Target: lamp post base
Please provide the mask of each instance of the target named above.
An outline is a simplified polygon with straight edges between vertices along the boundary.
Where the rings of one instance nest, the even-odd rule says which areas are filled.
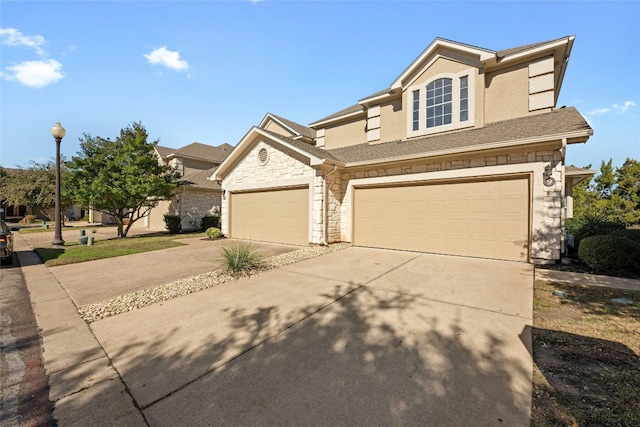
[[[65,241],[60,238],[54,238],[54,240],[50,243],[52,244],[52,248],[59,249],[60,249],[64,248],[65,242]]]

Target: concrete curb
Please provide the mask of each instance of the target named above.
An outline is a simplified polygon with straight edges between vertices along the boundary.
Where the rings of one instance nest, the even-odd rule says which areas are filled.
[[[49,380],[50,391],[49,395],[55,406],[54,416],[60,426],[112,425],[143,426],[148,425],[105,352],[87,325],[78,315],[77,308],[51,272],[45,267],[24,238],[15,232],[14,237],[14,249],[18,257],[24,278],[31,300],[42,342],[44,366]]]

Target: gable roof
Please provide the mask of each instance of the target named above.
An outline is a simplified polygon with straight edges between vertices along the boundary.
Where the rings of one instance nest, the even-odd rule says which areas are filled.
[[[301,136],[310,139],[314,139],[316,135],[316,131],[315,130],[292,121],[277,115],[271,113],[267,113],[265,117],[262,121],[259,126],[261,128],[265,125],[267,120],[270,119],[275,121],[286,129],[290,130],[292,134]]]
[[[175,149],[158,145],[157,144],[154,148],[161,157],[165,157],[176,151]]]
[[[515,61],[522,57],[537,54],[546,51],[555,51],[564,48],[563,57],[568,58],[575,36],[566,36],[559,38],[497,51],[487,49],[442,38],[437,38],[392,82],[389,87],[359,100],[359,103],[320,119],[310,124],[311,127],[318,127],[339,120],[357,116],[365,111],[364,107],[367,103],[378,101],[385,98],[397,95],[399,91],[403,89],[412,76],[425,66],[441,49],[460,52],[466,56],[475,57],[480,67],[483,63],[485,68]],[[558,96],[566,68],[566,61],[561,61],[558,81],[555,87],[555,101]]]

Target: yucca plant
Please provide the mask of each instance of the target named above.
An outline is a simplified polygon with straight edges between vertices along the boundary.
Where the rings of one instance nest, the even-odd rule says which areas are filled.
[[[221,248],[222,263],[225,268],[234,275],[248,274],[260,270],[264,264],[262,255],[250,243],[242,242],[238,242]]]

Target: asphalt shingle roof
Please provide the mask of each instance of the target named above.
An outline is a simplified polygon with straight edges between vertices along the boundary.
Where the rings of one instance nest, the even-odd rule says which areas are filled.
[[[223,144],[216,147],[195,142],[176,150],[173,154],[177,156],[182,156],[206,160],[219,163],[230,153],[233,148],[230,144]]]
[[[466,149],[472,147],[482,149],[484,145],[493,143],[514,141],[522,139],[541,137],[591,129],[581,114],[573,107],[557,109],[551,112],[502,121],[488,124],[481,128],[424,137],[416,139],[389,142],[377,144],[362,144],[326,150],[334,159],[346,163],[390,159],[395,157],[417,155],[427,155],[432,152],[450,149]]]
[[[222,188],[217,182],[206,179],[213,173],[215,167],[213,167],[208,169],[199,171],[195,171],[190,173],[185,174],[182,178],[183,181],[187,182],[186,186],[190,188],[199,188],[219,190]]]
[[[268,113],[272,116],[293,130],[299,135],[310,138],[315,138],[316,134],[315,130],[284,118],[271,113]]]

